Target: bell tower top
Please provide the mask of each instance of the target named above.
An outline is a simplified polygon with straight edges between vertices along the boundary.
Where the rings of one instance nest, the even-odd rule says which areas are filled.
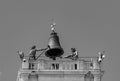
[[[71,52],[70,54],[66,56],[61,56],[64,54],[64,50],[61,46],[59,39],[59,36],[58,36],[56,31],[55,30],[56,23],[52,20],[52,23],[50,24],[51,30],[50,36],[48,42],[47,47],[42,49],[43,48],[36,49],[36,46],[33,46],[32,49],[30,49],[29,55],[26,56],[23,51],[17,51],[18,54],[22,62],[22,66],[18,72],[17,81],[50,81],[48,80],[57,81],[61,81],[59,80],[66,81],[101,81],[101,78],[104,73],[104,72],[102,69],[101,63],[105,57],[104,52],[105,54],[105,51],[97,53],[99,54],[99,56],[87,57],[80,57],[78,56],[79,52],[75,49],[77,48],[71,48]],[[38,55],[36,55],[36,51],[37,53],[39,50],[40,54]],[[43,54],[44,54],[44,56],[40,56]]]

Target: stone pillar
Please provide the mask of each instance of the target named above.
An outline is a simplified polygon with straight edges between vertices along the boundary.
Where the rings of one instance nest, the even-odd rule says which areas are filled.
[[[67,69],[67,62],[64,62],[64,67],[66,71]]]
[[[69,70],[71,70],[71,67],[72,63],[69,63]]]
[[[79,69],[82,70],[85,68],[85,65],[83,60],[79,62]]]
[[[79,70],[79,61],[76,62],[77,66],[77,70]]]
[[[38,63],[38,68],[39,70],[43,70],[44,68],[44,61],[42,60],[41,59]]]
[[[26,60],[22,62],[22,69],[28,69],[29,64],[27,60]]]
[[[93,69],[100,69],[100,66],[98,62],[96,61],[98,60],[94,60],[93,63]]]
[[[59,70],[62,70],[63,66],[63,63],[61,61],[59,65]]]

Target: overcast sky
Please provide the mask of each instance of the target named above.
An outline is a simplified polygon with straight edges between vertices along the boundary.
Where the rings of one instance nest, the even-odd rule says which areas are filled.
[[[79,52],[79,56],[98,56],[97,52],[100,51],[106,50],[106,58],[104,61],[104,65],[103,65],[105,72],[104,77],[103,75],[102,81],[119,81],[120,73],[120,69],[119,71],[120,65],[120,32],[120,0],[0,0],[0,72],[2,72],[2,75],[0,77],[0,81],[16,81],[17,75],[18,70],[20,65],[20,60],[16,53],[17,50],[21,50],[25,52],[27,54],[29,51],[30,46],[31,46],[36,43],[38,48],[45,48],[47,45],[50,32],[50,24],[49,24],[51,19],[55,19],[56,23],[56,31],[57,31],[61,41],[61,45],[64,49],[66,54],[69,52],[71,47],[75,47]]]

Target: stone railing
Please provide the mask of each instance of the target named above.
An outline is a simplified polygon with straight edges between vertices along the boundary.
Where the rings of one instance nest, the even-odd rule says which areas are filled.
[[[48,70],[52,70],[50,71],[56,70],[54,71],[59,70],[67,70],[65,71],[70,70],[95,70],[96,69],[97,70],[98,69],[99,71],[100,67],[100,66],[98,62],[97,61],[97,57],[82,57],[77,60],[63,59],[55,60],[57,61],[51,60],[40,59],[38,60],[33,62],[25,61],[27,62],[22,62],[22,65],[21,69],[24,70],[45,70],[43,71]]]

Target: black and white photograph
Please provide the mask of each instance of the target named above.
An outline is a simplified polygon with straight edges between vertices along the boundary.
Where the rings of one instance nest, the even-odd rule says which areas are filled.
[[[0,0],[0,81],[119,81],[120,73],[120,42],[120,0]]]

